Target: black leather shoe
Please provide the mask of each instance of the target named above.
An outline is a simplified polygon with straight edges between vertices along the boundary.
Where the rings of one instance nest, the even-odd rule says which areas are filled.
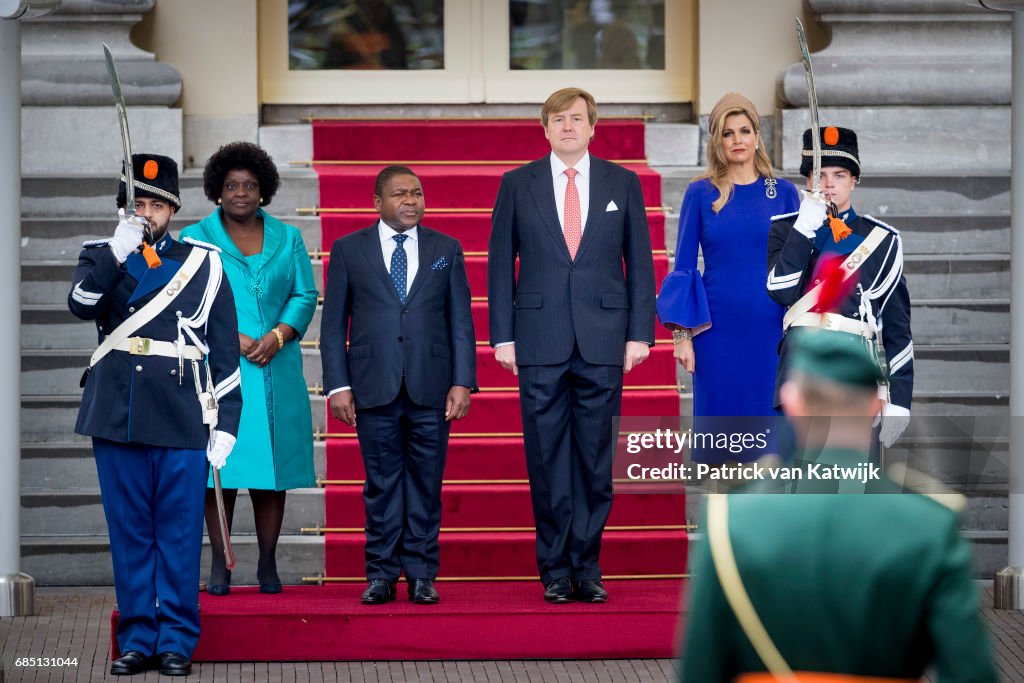
[[[129,651],[124,653],[111,664],[110,675],[134,675],[145,671],[150,668],[150,658],[139,651]]]
[[[549,602],[559,604],[572,602],[574,599],[573,588],[569,577],[560,577],[547,584],[544,595],[544,599]]]
[[[603,587],[602,581],[598,579],[585,579],[578,582],[576,590],[576,599],[581,602],[598,603],[605,603],[608,599],[608,593]]]
[[[260,592],[266,594],[278,594],[282,592],[283,588],[282,583],[278,582],[274,583],[262,583],[262,581],[259,585]]]
[[[164,652],[159,655],[159,674],[169,676],[188,676],[191,672],[191,663],[190,659],[180,654],[173,652]]]
[[[396,589],[394,581],[383,579],[371,579],[367,588],[361,596],[361,600],[362,604],[383,604],[391,601],[396,598]]]
[[[433,579],[415,579],[410,581],[409,586],[409,594],[410,600],[417,604],[437,604],[439,601],[439,594],[435,588]]]

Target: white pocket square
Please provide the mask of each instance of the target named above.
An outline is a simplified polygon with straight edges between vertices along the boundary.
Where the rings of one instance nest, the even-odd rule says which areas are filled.
[[[606,212],[610,212],[619,210],[618,209],[618,208],[614,201],[610,201],[607,206],[606,208]]]

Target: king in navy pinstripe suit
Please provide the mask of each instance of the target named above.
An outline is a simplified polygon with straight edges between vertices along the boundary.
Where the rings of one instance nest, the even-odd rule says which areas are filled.
[[[540,116],[553,154],[507,173],[502,180],[492,216],[488,278],[490,341],[502,366],[518,374],[527,463],[537,532],[537,562],[547,601],[558,603],[573,601],[604,602],[608,595],[602,585],[599,558],[602,534],[612,502],[613,417],[620,413],[623,376],[647,357],[654,338],[655,288],[650,237],[638,175],[587,152],[597,118],[593,96],[573,87],[550,95]]]

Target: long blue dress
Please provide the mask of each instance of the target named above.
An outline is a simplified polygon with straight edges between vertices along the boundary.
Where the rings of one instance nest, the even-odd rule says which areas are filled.
[[[674,270],[663,282],[656,306],[662,324],[672,323],[694,329],[695,369],[693,387],[695,416],[774,416],[773,396],[784,309],[767,296],[767,240],[772,216],[793,212],[799,209],[799,193],[791,182],[778,178],[772,194],[763,177],[751,184],[734,186],[734,195],[716,215],[711,206],[719,194],[708,178],[692,181],[685,194],[681,210]],[[703,275],[697,269],[698,246],[704,255]]]

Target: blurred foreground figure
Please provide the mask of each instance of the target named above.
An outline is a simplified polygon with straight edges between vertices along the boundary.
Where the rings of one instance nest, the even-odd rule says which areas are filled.
[[[909,493],[884,475],[876,480],[841,483],[838,491],[855,490],[862,494],[711,495],[707,507],[707,540],[695,550],[682,674],[686,683],[724,681],[916,681],[932,666],[938,681],[977,682],[997,681],[972,579],[970,548],[958,531],[964,499],[957,494]],[[880,370],[856,335],[808,329],[792,331],[790,375],[781,390],[783,407],[794,424],[808,461],[854,469],[868,462],[872,421],[880,406],[876,388]],[[909,484],[913,474],[902,475]]]

